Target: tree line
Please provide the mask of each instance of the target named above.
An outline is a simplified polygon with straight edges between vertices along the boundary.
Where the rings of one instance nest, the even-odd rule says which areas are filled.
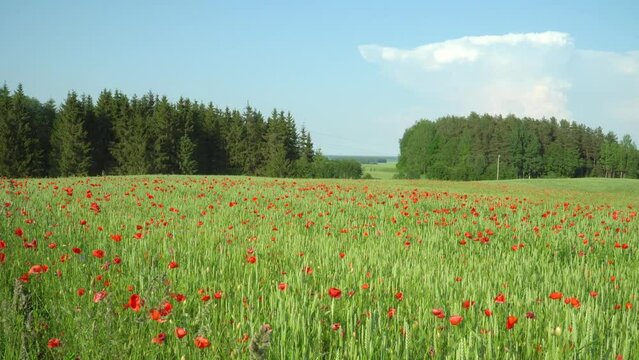
[[[505,117],[471,113],[468,117],[449,116],[440,118],[435,121],[421,120],[406,130],[400,141],[400,154],[397,166],[401,177],[410,178],[424,177],[433,179],[470,180],[495,179],[499,160],[499,178],[582,177],[639,178],[639,151],[628,134],[619,139],[613,132],[604,133],[601,127],[594,129],[568,120],[519,118],[512,115]]]
[[[71,91],[59,108],[52,99],[44,103],[26,95],[21,84],[12,94],[6,84],[0,89],[0,135],[3,140],[0,144],[0,176],[13,177],[162,174],[238,174],[276,177],[361,178],[361,166],[356,162],[328,159],[314,148],[310,133],[303,126],[299,131],[292,115],[276,109],[266,118],[258,111],[247,105],[242,111],[226,108],[222,110],[211,103],[205,104],[182,97],[175,103],[150,92],[142,96],[129,97],[119,91],[103,90],[94,104],[92,97]]]

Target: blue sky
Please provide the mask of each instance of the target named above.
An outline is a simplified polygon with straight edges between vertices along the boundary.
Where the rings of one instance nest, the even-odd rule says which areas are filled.
[[[393,1],[107,1],[0,1],[0,79],[13,88],[21,82],[29,95],[45,100],[52,98],[60,103],[70,89],[96,97],[103,88],[118,89],[130,95],[151,91],[176,99],[182,97],[241,109],[248,103],[267,115],[274,107],[291,111],[299,124],[308,127],[316,144],[326,154],[397,155],[398,141],[405,129],[421,118],[435,119],[446,114],[466,115],[471,111],[536,116],[557,116],[639,139],[639,30],[637,1]]]

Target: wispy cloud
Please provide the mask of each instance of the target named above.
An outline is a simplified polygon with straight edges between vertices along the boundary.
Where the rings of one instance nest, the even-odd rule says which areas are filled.
[[[359,47],[360,54],[366,61],[380,65],[394,80],[420,94],[430,110],[428,115],[466,114],[470,111],[505,114],[512,113],[520,116],[565,118],[619,132],[631,133],[636,141],[639,131],[639,52],[626,52],[622,53],[579,49],[569,34],[558,32],[541,32],[498,35],[472,36],[426,44],[409,50],[377,45],[363,45]]]

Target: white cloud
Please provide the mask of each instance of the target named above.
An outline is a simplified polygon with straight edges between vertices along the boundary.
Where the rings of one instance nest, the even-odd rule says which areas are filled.
[[[578,49],[569,34],[558,32],[541,32],[498,35],[472,36],[426,44],[409,50],[377,45],[363,45],[359,47],[360,54],[368,62],[378,64],[396,81],[420,95],[429,113],[423,116],[435,117],[450,114],[466,114],[471,111],[486,113],[513,114],[538,118],[554,116],[568,119],[614,131],[621,135],[628,132],[639,142],[639,51],[621,53]]]

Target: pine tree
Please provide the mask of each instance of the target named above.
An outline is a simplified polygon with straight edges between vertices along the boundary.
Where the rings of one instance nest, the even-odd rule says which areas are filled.
[[[94,111],[94,116],[87,121],[86,125],[89,139],[92,149],[91,156],[93,161],[90,174],[95,175],[114,173],[115,161],[110,151],[110,147],[114,140],[113,127],[113,122],[117,112],[115,101],[112,92],[108,90],[103,90],[99,96]]]
[[[34,123],[33,115],[28,112],[28,100],[24,94],[22,85],[19,85],[10,100],[10,103],[6,117],[1,129],[4,145],[2,158],[4,175],[15,177],[26,177],[41,174],[43,169],[42,153],[38,143],[38,139]]]
[[[288,123],[283,114],[279,114],[274,110],[267,123],[267,128],[265,138],[264,164],[260,170],[260,174],[271,177],[284,177],[288,176],[290,172],[291,162],[287,157],[287,139],[289,135]]]
[[[55,102],[53,100],[49,100],[41,106],[40,112],[36,126],[36,130],[39,143],[43,155],[42,158],[43,170],[42,175],[46,175],[51,174],[54,165],[51,162],[50,155],[52,150],[51,141],[51,135],[57,114],[57,110]]]
[[[226,146],[225,136],[227,123],[224,114],[210,102],[207,107],[201,110],[202,114],[201,128],[196,137],[198,141],[197,147],[198,151],[198,156],[199,172],[207,174],[224,172],[228,167],[228,155],[226,151]]]
[[[9,112],[11,105],[11,97],[9,89],[5,83],[1,89],[0,87],[0,139],[7,139],[12,136],[9,126]],[[11,176],[9,165],[10,154],[8,153],[9,149],[7,141],[0,141],[0,176]]]
[[[235,110],[231,111],[227,108],[224,114],[224,118],[227,124],[227,130],[225,134],[226,144],[227,144],[226,151],[228,155],[230,167],[235,171],[243,169],[245,161],[247,144],[246,139],[246,127],[243,122],[242,116],[239,111]]]
[[[111,152],[117,163],[117,172],[124,175],[144,174],[149,173],[151,169],[150,152],[151,148],[150,143],[150,136],[148,124],[152,114],[155,102],[152,97],[146,96],[140,99],[134,96],[129,103],[128,99],[117,91],[114,96],[114,101],[116,104],[116,115],[114,119],[114,142],[111,148]]]
[[[295,176],[299,177],[306,178],[312,177],[312,164],[315,154],[314,155],[313,144],[310,135],[303,126],[302,126],[298,140],[298,148],[299,158],[295,161],[294,166],[294,172]]]
[[[52,148],[52,157],[51,162],[54,166],[54,174],[60,176],[84,176],[88,174],[91,164],[91,160],[90,156],[91,150],[85,125],[83,104],[79,101],[75,92],[70,92],[61,107],[55,121],[51,140]],[[90,103],[91,99],[85,99],[86,102]]]
[[[153,135],[152,142],[153,155],[152,156],[152,171],[155,173],[177,173],[178,168],[177,157],[175,150],[177,148],[175,136],[176,129],[175,128],[176,117],[174,107],[169,102],[166,96],[163,96],[158,103],[153,114],[152,120],[153,126],[151,131]]]
[[[244,123],[246,128],[243,169],[245,174],[252,175],[256,174],[263,164],[263,161],[265,156],[263,143],[264,143],[265,124],[262,115],[251,107],[248,104],[243,114]]]
[[[182,135],[179,139],[177,157],[179,170],[181,174],[193,174],[197,172],[197,162],[195,161],[196,145],[192,138],[194,129],[194,114],[191,103],[188,99],[183,99],[181,98],[177,105],[178,121],[180,128],[178,133]]]

